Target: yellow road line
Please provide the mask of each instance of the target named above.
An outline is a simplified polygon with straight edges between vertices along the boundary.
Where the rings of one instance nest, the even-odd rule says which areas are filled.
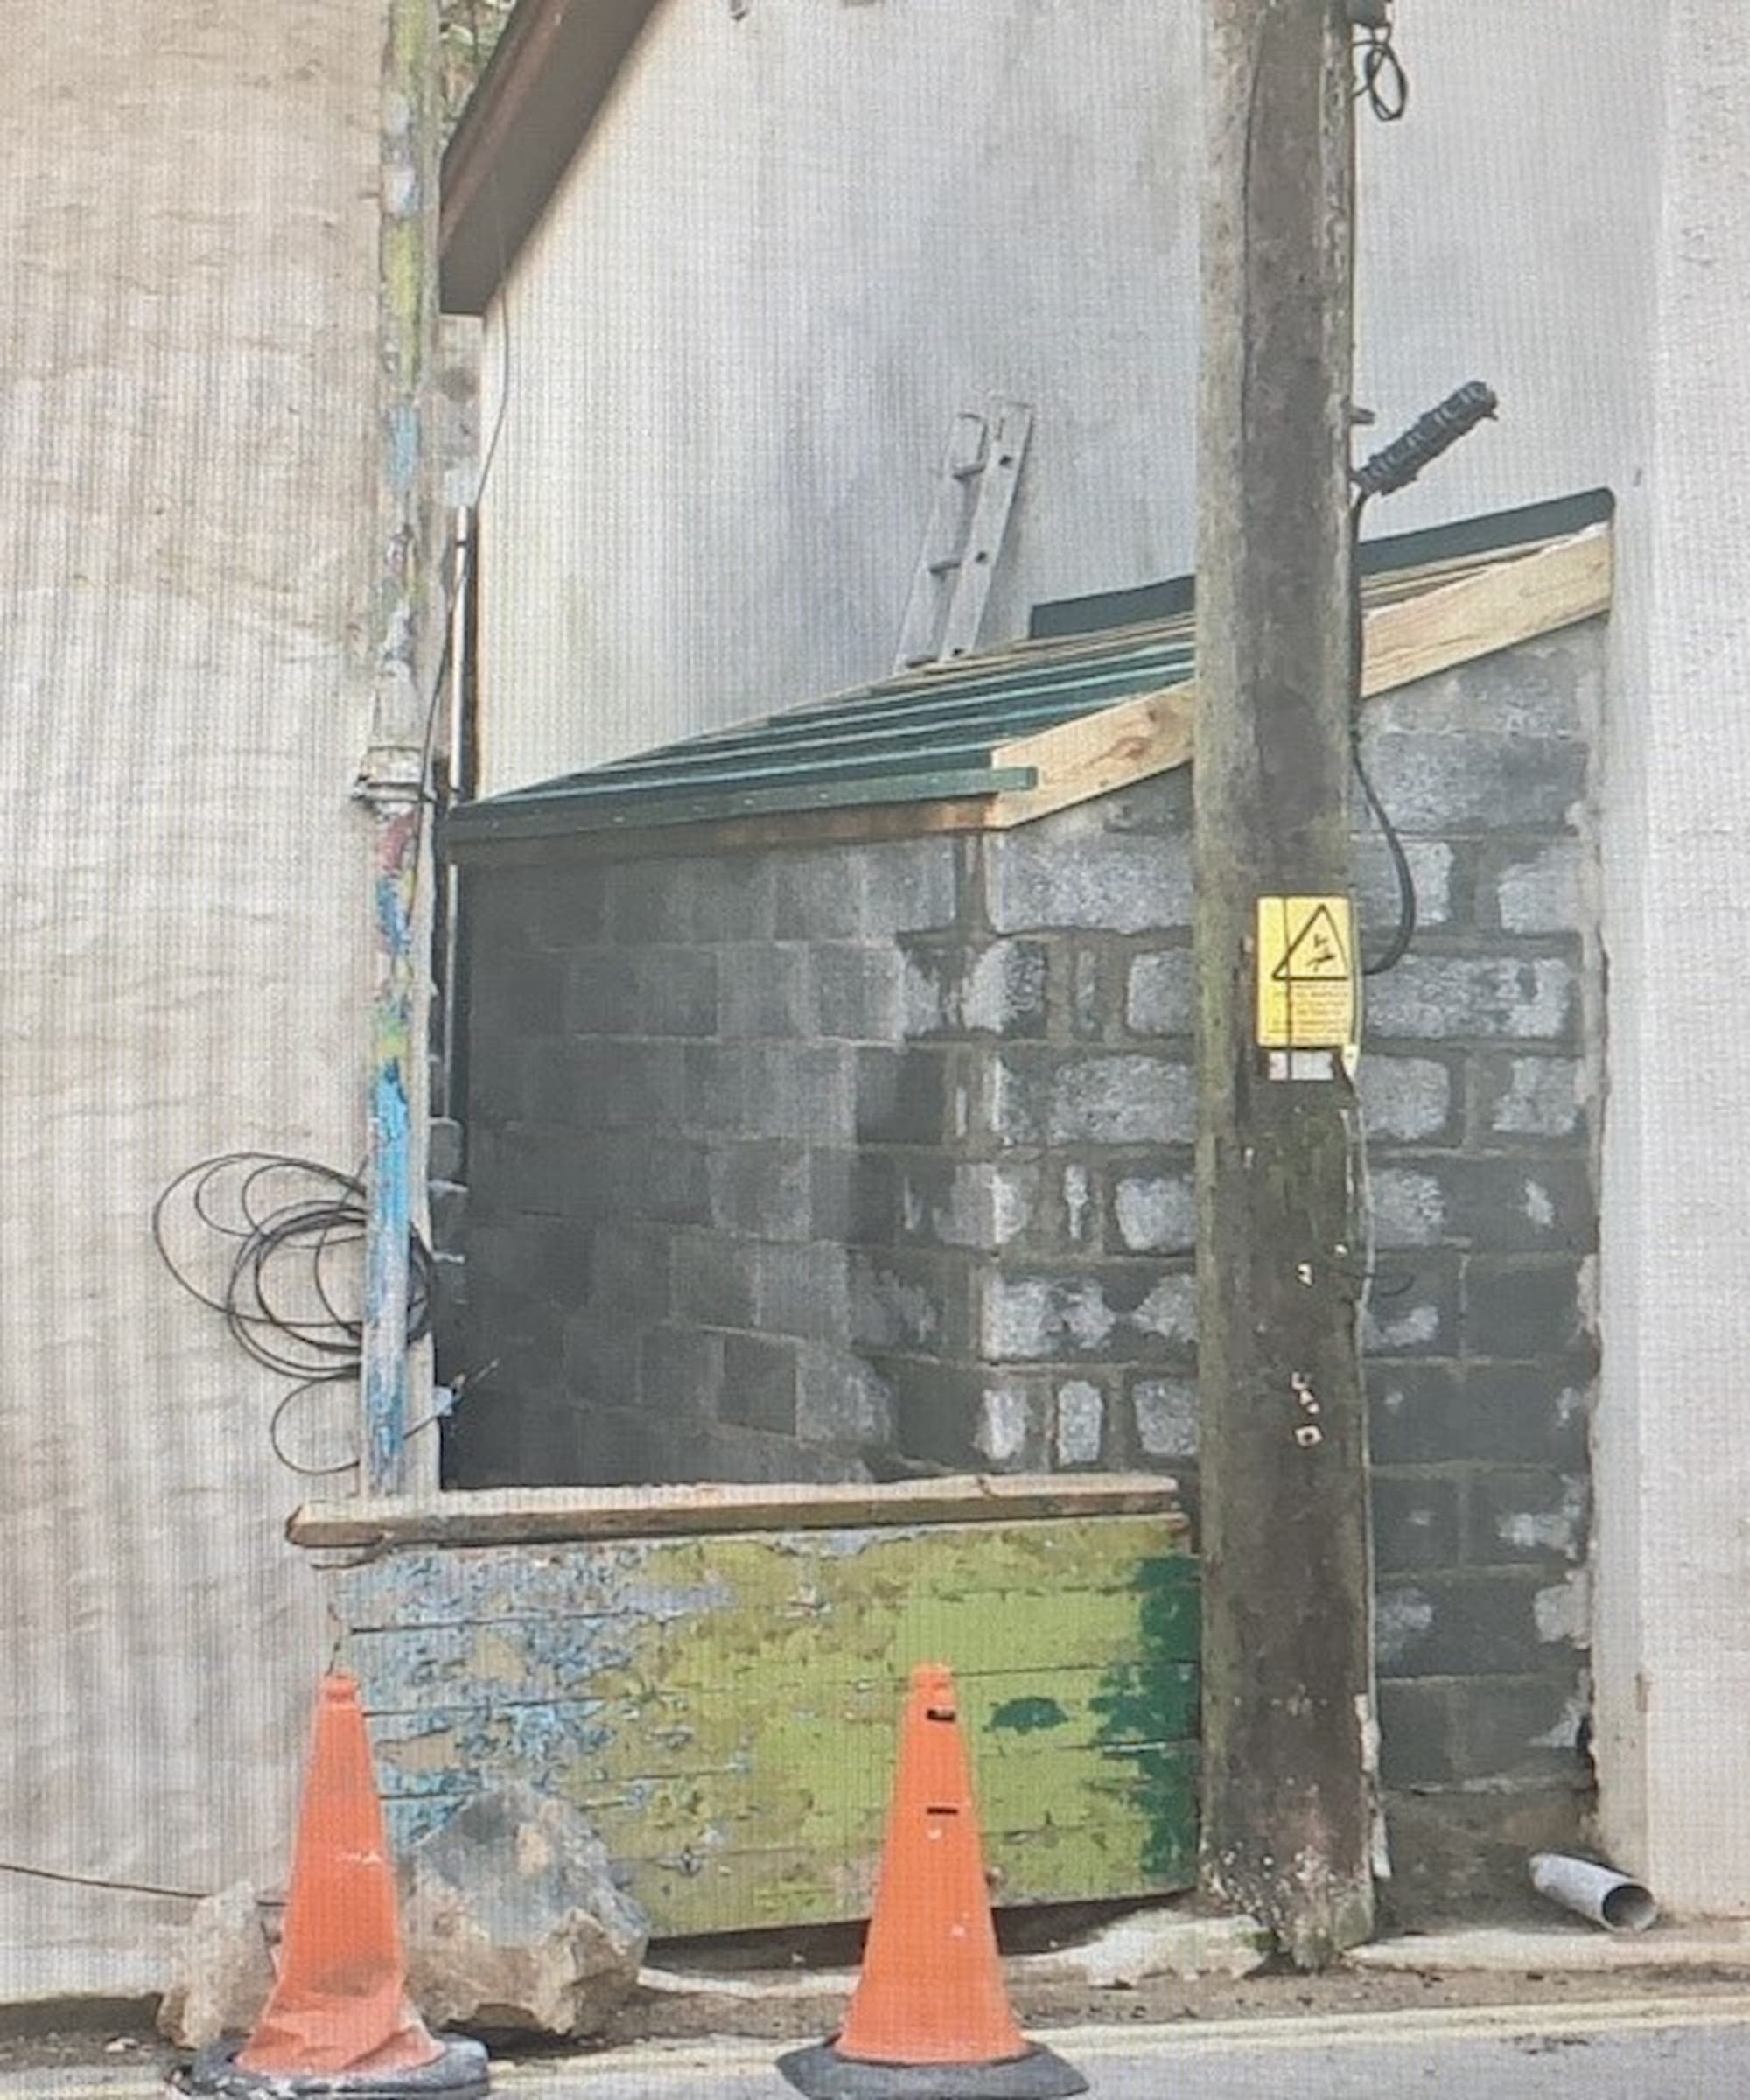
[[[1107,2025],[1036,2031],[1082,2064],[1136,2054],[1226,2054],[1336,2047],[1401,2047],[1473,2040],[1514,2040],[1555,2033],[1628,2034],[1673,2027],[1694,2029],[1750,2026],[1750,1992],[1726,1995],[1575,2001],[1342,2014],[1296,2014],[1213,2021]],[[493,2063],[493,2087],[510,2094],[570,2080],[628,2076],[642,2070],[682,2083],[766,2070],[794,2041],[710,2040],[648,2044],[589,2055]],[[63,2081],[51,2071],[34,2074],[35,2100],[161,2100],[166,2090],[158,2074],[143,2072],[103,2082]],[[22,2073],[0,2076],[0,2095],[23,2093]]]
[[[1035,2035],[1082,2062],[1151,2053],[1225,2054],[1320,2047],[1426,2044],[1463,2040],[1520,2039],[1554,2032],[1634,2033],[1677,2026],[1694,2028],[1750,2026],[1750,1992],[1728,1996],[1582,2001],[1345,2014],[1298,2014],[1210,2021],[1108,2025],[1035,2030]],[[494,2065],[494,2079],[510,2088],[597,2067],[604,2073],[646,2067],[678,2078],[757,2071],[797,2043],[734,2041],[642,2045],[571,2063]]]
[[[1342,2014],[1280,2015],[1216,2022],[1182,2022],[1166,2026],[1102,2027],[1075,2031],[1075,2048],[1082,2054],[1110,2056],[1135,2049],[1144,2034],[1164,2051],[1182,2048],[1214,2052],[1348,2046],[1386,2046],[1470,2040],[1518,2039],[1556,2032],[1628,2034],[1667,2028],[1750,2026],[1750,1992],[1723,1997],[1575,2001]]]

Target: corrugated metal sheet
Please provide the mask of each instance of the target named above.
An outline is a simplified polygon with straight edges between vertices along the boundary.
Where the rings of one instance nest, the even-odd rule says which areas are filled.
[[[1359,565],[1363,579],[1385,578],[1434,564],[1470,560],[1509,550],[1528,550],[1611,519],[1615,501],[1610,491],[1601,489],[1410,533],[1382,536],[1363,542],[1359,550]],[[1028,632],[1037,639],[1081,634],[1190,614],[1194,601],[1194,579],[1186,577],[1127,591],[1047,602],[1034,607]]]
[[[1032,770],[1004,763],[1004,746],[1031,733],[1087,718],[1135,696],[1186,685],[1194,675],[1190,578],[1144,592],[1040,609],[1044,634],[997,651],[902,676],[480,801],[452,813],[443,830],[445,844],[668,826],[810,810],[993,795],[1036,785]],[[1380,542],[1363,558],[1365,602],[1382,606],[1518,551],[1530,551],[1608,515],[1609,498],[1594,494]],[[1145,604],[1164,615],[1116,629],[1102,624],[1101,614],[1136,612]]]

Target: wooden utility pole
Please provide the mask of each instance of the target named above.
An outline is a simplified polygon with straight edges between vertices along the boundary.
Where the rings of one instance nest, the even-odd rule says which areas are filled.
[[[1369,1536],[1358,1309],[1365,1256],[1353,1069],[1357,1023],[1349,805],[1352,652],[1347,494],[1351,384],[1353,150],[1349,16],[1346,0],[1208,0],[1207,202],[1203,231],[1195,797],[1200,1082],[1199,1360],[1202,1410],[1205,1886],[1268,1923],[1297,1964],[1318,1967],[1372,1931],[1374,1805]]]

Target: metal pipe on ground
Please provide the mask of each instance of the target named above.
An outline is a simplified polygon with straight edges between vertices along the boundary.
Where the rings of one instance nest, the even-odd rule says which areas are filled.
[[[1542,1894],[1593,1922],[1614,1930],[1643,1931],[1654,1923],[1658,1914],[1656,1902],[1646,1887],[1607,1865],[1555,1853],[1542,1852],[1533,1855],[1529,1862],[1531,1884]]]

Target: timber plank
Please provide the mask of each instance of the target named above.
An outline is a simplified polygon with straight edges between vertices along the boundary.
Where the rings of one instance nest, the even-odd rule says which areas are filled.
[[[893,1750],[892,1729],[884,1754],[858,1766],[844,1760],[845,1781],[836,1794],[782,1820],[752,1802],[654,1788],[609,1795],[569,1791],[596,1823],[620,1872],[662,1936],[780,1923],[824,1922],[867,1914],[886,1831]],[[1090,1888],[1140,1895],[1186,1886],[1194,1877],[1196,1745],[1181,1743],[1089,1770],[1088,1759],[1042,1758],[1012,1780],[975,1763],[975,1782],[986,1858],[998,1900],[1011,1904],[1086,1900]],[[455,1803],[441,1796],[390,1794],[383,1803],[393,1841],[400,1850],[441,1824]]]
[[[619,1862],[630,1894],[646,1908],[658,1936],[683,1936],[763,1927],[848,1922],[869,1914],[879,1860],[878,1839],[866,1850],[827,1856],[794,1847],[729,1849],[707,1842],[684,1845],[654,1858],[628,1857]],[[1135,1896],[1172,1893],[1193,1886],[1196,1872],[1194,1820],[1184,1838],[1163,1843],[1146,1869],[1134,1861],[1132,1832],[1113,1833],[1091,1826],[1008,1832],[984,1826],[985,1860],[996,1903],[1012,1907],[1083,1900],[1090,1885]],[[444,1822],[449,1804],[392,1800],[384,1805],[392,1847],[400,1853]],[[1181,1782],[1187,1801],[1195,1796],[1194,1766]]]
[[[1613,545],[1609,527],[1599,526],[1506,560],[1432,564],[1427,571],[1387,579],[1365,594],[1363,694],[1372,697],[1608,611],[1613,594]],[[1004,830],[1190,761],[1194,742],[1195,689],[1186,682],[999,747],[992,764],[1026,764],[1040,774],[1036,787],[996,794],[985,807],[984,828]]]
[[[886,1728],[835,1746],[816,1746],[808,1765],[779,1766],[763,1756],[711,1772],[601,1778],[570,1771],[529,1774],[529,1783],[563,1795],[592,1817],[617,1858],[648,1857],[710,1830],[732,1833],[737,1844],[773,1843],[780,1836],[809,1850],[834,1851],[862,1831],[878,1841],[891,1796],[896,1733],[891,1712]],[[992,1828],[1017,1830],[1110,1824],[1116,1807],[1134,1806],[1158,1757],[1178,1758],[1186,1746],[1175,1744],[1037,1748],[1026,1758],[985,1758],[975,1750],[972,1760],[981,1814]],[[468,1796],[465,1784],[399,1786],[391,1769],[384,1774],[384,1798]]]
[[[720,1588],[710,1564],[711,1540],[700,1538],[556,1543],[525,1546],[410,1547],[389,1550],[354,1566],[331,1572],[328,1592],[339,1614],[353,1633],[536,1619],[592,1617],[636,1611],[654,1620],[694,1615],[707,1607]]]
[[[858,720],[841,733],[860,743],[884,737],[908,710],[969,710],[972,720],[991,693],[990,780],[956,786],[944,778],[937,798],[811,808],[804,802],[767,814],[710,812],[667,824],[635,812],[619,827],[564,830],[558,836],[472,839],[464,826],[447,850],[462,862],[486,854],[496,865],[557,858],[675,855],[869,841],[1011,828],[1187,762],[1194,696],[1187,656],[1177,678],[1168,651],[1186,651],[1194,634],[1192,615],[1180,613],[1121,629],[1023,639],[967,660],[927,667],[907,680],[838,695],[752,726],[743,724],[684,747],[689,765],[709,766],[722,745],[804,742],[855,712]],[[1365,578],[1366,694],[1376,694],[1607,611],[1611,597],[1611,527],[1602,522],[1566,536],[1438,559]],[[1074,690],[1078,671],[1113,682],[1144,676],[1138,659],[1158,658],[1148,690],[1042,731],[997,743],[1003,704],[1018,704],[1016,681],[1042,695]],[[636,766],[678,761],[668,753],[641,756],[601,770],[632,776]],[[1003,786],[995,773],[1023,766],[1038,774],[1033,786]],[[566,788],[559,782],[542,791],[562,805]]]
[[[1600,527],[1517,561],[1499,564],[1474,576],[1379,610],[1368,618],[1363,687],[1368,696],[1391,690],[1607,611],[1613,589],[1612,540],[1608,528]]]
[[[403,1844],[486,1788],[516,1779],[575,1802],[590,1815],[663,1932],[855,1916],[880,1848],[906,1674],[920,1660],[952,1663],[995,1864],[1016,1902],[1117,1896],[1185,1885],[1195,1833],[1198,1571],[1175,1511],[1127,1514],[472,1546],[397,1548],[329,1578],[347,1662],[360,1678],[392,1826]]]
[[[997,1516],[1083,1517],[1111,1514],[1153,1514],[1186,1529],[1174,1481],[1155,1474],[1018,1475],[956,1476],[877,1485],[700,1483],[639,1488],[452,1490],[431,1495],[360,1497],[341,1503],[305,1505],[289,1519],[286,1536],[297,1545],[317,1548],[371,1548],[402,1544],[522,1544],[738,1530],[863,1526],[981,1520]]]
[[[355,1599],[343,1586],[335,1600],[351,1630],[349,1647],[377,1712],[461,1703],[522,1703],[572,1697],[585,1684],[598,1697],[624,1697],[656,1684],[671,1691],[746,1685],[757,1704],[776,1681],[815,1687],[945,1658],[959,1668],[1049,1669],[1091,1654],[1109,1661],[1195,1660],[1197,1635],[1192,1568],[1180,1534],[1152,1518],[1110,1518],[1096,1526],[1038,1521],[999,1526],[950,1525],[861,1533],[754,1535],[661,1542],[634,1559],[612,1547],[605,1571],[578,1553],[591,1609],[570,1609],[556,1581],[520,1600],[528,1615],[428,1620],[422,1556],[412,1570],[399,1622],[383,1587],[396,1571],[392,1560],[372,1571],[371,1626],[358,1627]]]
[[[1040,784],[1033,788],[1010,790],[993,798],[989,821],[992,828],[1007,828],[1106,794],[1187,762],[1192,753],[1194,691],[1184,682],[1126,701],[1091,715],[1002,746],[992,755],[992,766],[1026,766],[1037,771]]]
[[[531,1546],[399,1549],[330,1573],[334,1606],[354,1633],[489,1621],[633,1614],[658,1621],[687,1620],[735,1597],[768,1607],[779,1623],[810,1611],[812,1562],[841,1562],[878,1546],[887,1552],[900,1537],[939,1549],[948,1525],[725,1535]],[[1130,1593],[1139,1561],[1153,1554],[1183,1554],[1189,1542],[1177,1511],[1102,1519],[1096,1549],[1074,1525],[1055,1518],[1004,1522],[1001,1554],[928,1552],[932,1593],[938,1598],[1061,1594],[1067,1590]]]
[[[704,857],[724,852],[889,842],[905,838],[960,834],[989,828],[990,794],[976,797],[798,810],[776,816],[711,819],[682,828],[655,827],[581,830],[559,836],[496,840],[482,845],[460,838],[445,847],[445,856],[460,866],[485,859],[496,868],[590,861]]]
[[[660,1690],[648,1698],[597,1698],[372,1711],[370,1727],[385,1789],[401,1794],[470,1793],[488,1783],[490,1773],[511,1768],[532,1782],[605,1785],[618,1780],[680,1782],[752,1769],[755,1762],[806,1764],[822,1737],[844,1744],[846,1754],[886,1754],[906,1687],[903,1670],[808,1690],[780,1716],[761,1718],[732,1694],[683,1694]],[[962,1673],[958,1681],[966,1726],[981,1760],[1026,1763],[1040,1747],[1107,1754],[1190,1740],[1196,1729],[1199,1677],[1195,1662]]]

